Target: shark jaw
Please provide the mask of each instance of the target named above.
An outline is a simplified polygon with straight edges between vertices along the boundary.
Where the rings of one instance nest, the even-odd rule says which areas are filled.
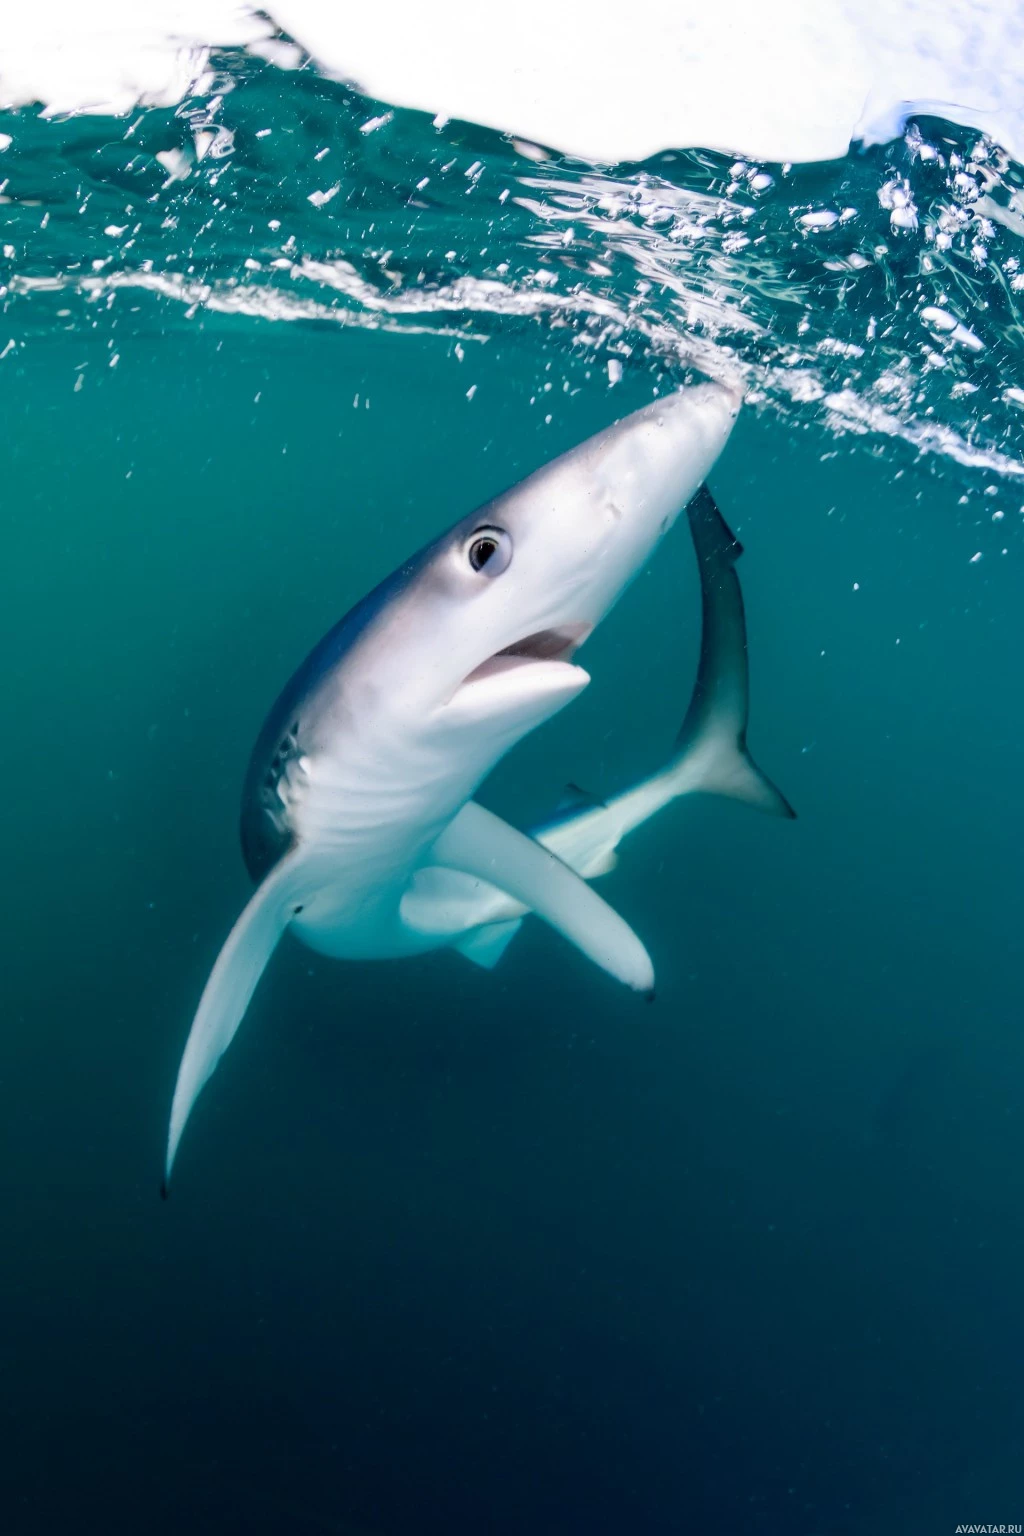
[[[491,760],[528,731],[545,722],[580,694],[590,681],[589,673],[570,659],[594,626],[581,622],[535,631],[491,654],[467,674],[442,707],[433,714],[427,731],[454,732],[464,741],[463,754],[467,763],[481,754]]]
[[[488,678],[541,663],[553,663],[568,664],[575,653],[592,631],[593,624],[578,622],[538,631],[508,645],[491,655],[469,673],[460,685],[460,689]],[[580,668],[572,667],[571,671],[580,672]]]

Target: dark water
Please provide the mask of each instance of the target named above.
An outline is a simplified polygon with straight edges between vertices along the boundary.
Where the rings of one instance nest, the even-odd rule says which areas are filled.
[[[421,541],[530,469],[667,387],[664,350],[637,348],[611,390],[602,353],[536,323],[490,326],[486,346],[445,337],[204,315],[184,326],[172,301],[142,296],[112,355],[110,324],[27,322],[23,293],[0,374],[7,763],[5,1028],[0,1033],[0,1173],[5,1244],[0,1276],[0,1528],[6,1533],[487,1533],[787,1533],[791,1536],[920,1536],[1024,1518],[1021,1278],[1024,1243],[1020,917],[1022,538],[1012,460],[989,474],[944,454],[919,459],[898,434],[852,436],[812,410],[746,412],[711,483],[742,541],[753,685],[752,749],[800,812],[788,825],[722,802],[686,800],[636,836],[602,889],[645,939],[659,972],[659,1003],[643,1008],[536,923],[490,975],[447,953],[395,964],[338,965],[285,943],[185,1137],[170,1204],[157,1198],[169,1095],[196,997],[248,889],[235,836],[239,789],[250,745],[274,693],[319,634]],[[523,825],[549,812],[567,778],[609,793],[667,755],[691,685],[700,620],[692,555],[681,527],[586,649],[592,688],[499,767],[484,799]],[[961,429],[1012,455],[1013,413],[992,389]]]

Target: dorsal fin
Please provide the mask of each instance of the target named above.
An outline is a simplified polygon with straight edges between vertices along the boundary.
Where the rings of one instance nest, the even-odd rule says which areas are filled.
[[[559,813],[605,807],[607,803],[593,793],[584,789],[572,781],[565,786],[556,808]]]

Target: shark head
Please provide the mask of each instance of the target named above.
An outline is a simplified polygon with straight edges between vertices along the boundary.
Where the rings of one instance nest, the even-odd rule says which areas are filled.
[[[727,440],[738,409],[738,397],[718,383],[685,388],[628,416],[550,463],[459,522],[400,568],[352,610],[312,652],[273,708],[253,754],[243,802],[242,840],[249,871],[260,879],[302,832],[301,763],[348,758],[369,782],[379,778],[405,753],[411,775],[440,784],[449,768],[453,795],[465,798],[512,744],[569,702],[590,680],[573,655],[614,603],[707,475]]]

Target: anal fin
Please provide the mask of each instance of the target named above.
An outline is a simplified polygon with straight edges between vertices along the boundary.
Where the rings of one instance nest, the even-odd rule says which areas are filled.
[[[483,969],[492,970],[501,959],[506,949],[521,927],[522,919],[514,919],[484,925],[470,932],[451,946],[467,959]]]

